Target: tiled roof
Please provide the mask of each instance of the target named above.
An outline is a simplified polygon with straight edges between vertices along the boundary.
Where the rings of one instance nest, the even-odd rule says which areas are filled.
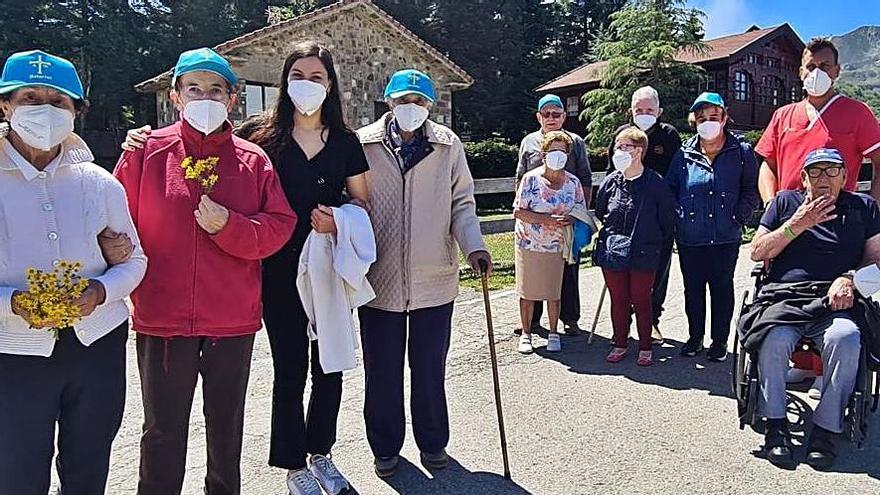
[[[698,64],[726,58],[748,46],[760,39],[788,25],[784,24],[779,26],[762,29],[751,29],[743,33],[718,38],[704,41],[708,49],[703,52],[682,52],[676,57],[678,61]],[[545,92],[567,87],[600,82],[608,63],[606,60],[583,65],[548,82],[537,88],[536,92]]]
[[[380,18],[389,24],[405,38],[426,51],[454,74],[460,78],[463,86],[470,86],[474,81],[470,75],[445,55],[423,40],[386,12],[368,0],[341,0],[335,3],[282,22],[271,25],[243,35],[215,46],[214,50],[223,55],[235,49],[260,40],[282,31],[300,26],[358,6],[366,7]],[[173,70],[169,70],[150,79],[136,85],[135,89],[140,92],[150,92],[158,90],[163,84],[170,83]]]

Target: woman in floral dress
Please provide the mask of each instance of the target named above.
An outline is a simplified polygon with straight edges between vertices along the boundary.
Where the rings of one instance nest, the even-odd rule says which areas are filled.
[[[527,354],[533,351],[530,327],[535,301],[547,301],[550,330],[546,351],[557,352],[561,350],[561,341],[557,331],[564,261],[563,257],[564,229],[573,223],[568,215],[578,205],[585,208],[585,201],[581,185],[577,177],[565,171],[564,167],[572,147],[571,138],[565,133],[557,131],[547,133],[542,141],[543,165],[526,174],[521,181],[514,203],[514,216],[516,220],[515,261],[516,287],[520,300],[520,310],[523,332],[519,340],[518,351]]]

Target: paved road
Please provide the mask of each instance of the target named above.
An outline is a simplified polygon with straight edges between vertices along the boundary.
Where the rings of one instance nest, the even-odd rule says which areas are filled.
[[[431,475],[418,465],[418,454],[410,434],[403,452],[406,459],[398,476],[386,482],[374,476],[362,420],[363,378],[361,369],[346,375],[344,402],[339,424],[339,440],[334,453],[337,464],[361,494],[617,494],[726,494],[730,493],[867,494],[880,492],[880,421],[874,417],[872,435],[862,451],[847,450],[833,474],[817,473],[805,465],[792,472],[779,470],[750,454],[763,440],[757,433],[738,430],[734,401],[729,398],[729,365],[678,357],[677,348],[686,337],[681,278],[674,267],[663,329],[674,345],[658,350],[659,364],[647,369],[637,367],[632,359],[614,366],[604,362],[611,327],[605,308],[593,346],[586,347],[585,337],[563,338],[563,353],[518,356],[511,331],[518,319],[514,295],[504,291],[493,294],[502,386],[514,481],[505,481],[502,477],[482,302],[474,293],[463,293],[456,308],[448,378],[452,439],[449,451],[455,460],[448,470]],[[257,340],[249,391],[243,466],[244,495],[285,495],[284,472],[267,467],[272,375],[268,343],[263,332]],[[114,446],[109,494],[133,494],[137,476],[139,431],[142,419],[140,395],[132,345],[129,355],[129,397],[124,424]],[[190,450],[184,494],[201,494],[206,460],[201,404],[196,402],[191,427]],[[581,271],[583,309],[582,326],[590,326],[602,277],[595,268]],[[748,263],[743,256],[737,270],[738,293],[749,285]]]

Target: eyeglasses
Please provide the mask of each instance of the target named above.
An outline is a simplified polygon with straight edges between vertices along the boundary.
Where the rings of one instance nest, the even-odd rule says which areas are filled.
[[[635,149],[639,147],[637,146],[632,144],[626,143],[616,144],[615,149],[618,150],[629,152],[634,150]]]
[[[189,86],[183,89],[183,93],[189,100],[201,100],[208,99],[223,102],[227,102],[231,93],[227,90],[215,87],[211,88],[206,91],[203,90],[197,86]]]
[[[541,112],[541,116],[545,118],[559,118],[563,116],[563,112],[557,112],[550,111],[546,112]]]
[[[831,178],[839,176],[843,169],[843,167],[828,167],[826,168],[808,168],[807,173],[810,178],[816,179],[822,176],[823,174]]]

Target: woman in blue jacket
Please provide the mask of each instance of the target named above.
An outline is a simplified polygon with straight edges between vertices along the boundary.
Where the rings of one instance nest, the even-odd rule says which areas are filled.
[[[702,351],[706,322],[706,290],[711,291],[711,345],[707,354],[709,360],[720,362],[727,358],[727,344],[734,307],[734,291],[733,276],[739,252],[743,227],[759,204],[757,185],[758,166],[752,147],[727,130],[728,118],[723,98],[715,93],[703,93],[695,101],[690,110],[689,122],[696,127],[697,135],[685,142],[673,158],[666,180],[676,198],[678,215],[675,235],[685,290],[685,310],[689,325],[689,339],[680,352],[683,356],[694,357]]]

